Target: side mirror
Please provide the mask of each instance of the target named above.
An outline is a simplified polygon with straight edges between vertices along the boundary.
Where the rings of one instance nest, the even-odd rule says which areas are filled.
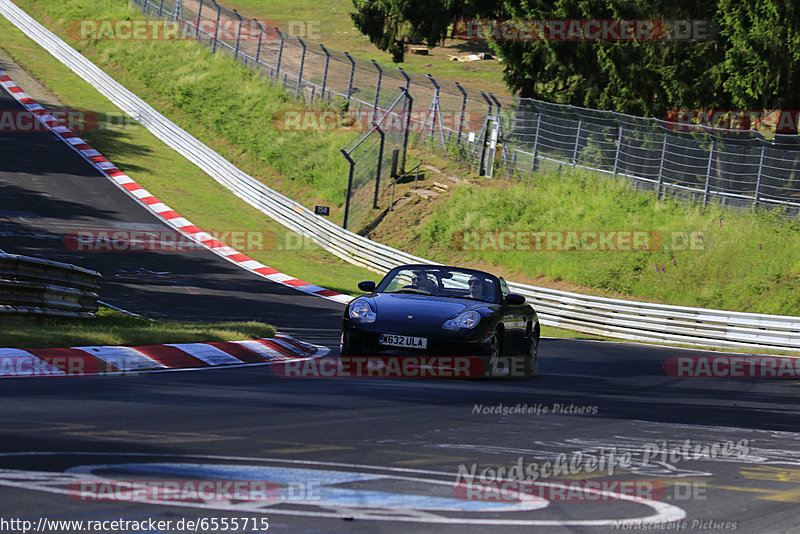
[[[373,281],[363,281],[358,283],[358,288],[363,291],[366,292],[373,292],[376,286],[375,282]]]
[[[505,302],[510,305],[523,305],[526,301],[525,297],[519,294],[510,293],[505,297]]]

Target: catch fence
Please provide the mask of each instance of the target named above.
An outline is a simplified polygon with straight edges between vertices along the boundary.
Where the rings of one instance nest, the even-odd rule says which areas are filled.
[[[370,61],[280,31],[276,26],[246,18],[212,0],[133,0],[145,14],[181,21],[184,31],[217,52],[229,54],[242,64],[255,69],[308,105],[324,104],[342,112],[371,113],[374,122],[396,108],[399,89],[406,103],[413,101],[414,113],[408,110],[407,133],[396,171],[403,172],[407,145],[425,145],[449,157],[466,162],[481,175],[492,176],[498,172],[524,179],[541,170],[576,167],[628,178],[639,188],[686,197],[706,205],[714,198],[725,205],[782,207],[787,214],[800,215],[800,143],[797,135],[765,134],[754,131],[693,128],[657,119],[497,95]],[[344,150],[357,184],[371,174],[373,187],[384,182],[386,154],[380,151],[381,128],[371,129],[368,138]],[[351,217],[349,228],[357,228],[355,217]],[[364,208],[351,206],[353,214]]]

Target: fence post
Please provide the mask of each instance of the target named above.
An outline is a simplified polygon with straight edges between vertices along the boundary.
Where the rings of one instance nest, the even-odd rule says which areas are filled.
[[[234,13],[239,20],[237,35],[235,53],[234,59],[238,61],[238,54],[240,46],[242,19],[241,15],[234,9],[233,10]],[[245,59],[245,66],[246,64],[246,57]]]
[[[300,67],[298,75],[298,83],[296,96],[300,99],[300,93],[302,88],[303,78],[302,79],[303,73],[306,54],[306,45],[303,40],[299,37],[297,37],[298,42],[302,45],[302,53]]]
[[[406,156],[411,126],[411,119],[413,104],[413,98],[407,90],[405,92],[405,98],[408,103],[406,115],[406,120],[404,136],[402,156],[401,167],[402,171],[400,172],[405,172]],[[405,108],[405,102],[404,105]]]
[[[616,149],[615,153],[614,168],[614,175],[617,175],[618,171],[619,160],[620,150],[624,133],[623,125],[619,125],[618,128],[619,133],[618,136],[618,140]],[[635,179],[634,182],[635,184]]]
[[[446,145],[445,137],[444,136],[443,123],[441,115],[440,98],[440,86],[433,77],[428,73],[427,76],[435,88],[435,93],[434,97],[435,103],[435,108],[434,110],[435,116],[438,120],[439,127],[442,144],[442,148],[445,149]],[[430,135],[433,136],[433,128]],[[433,123],[435,125],[436,121],[435,119]]]
[[[376,86],[376,92],[374,101],[372,121],[375,121],[377,117],[377,112],[380,92],[383,72],[379,65],[375,60],[370,60],[378,72],[378,78]]]
[[[706,181],[704,191],[703,204],[704,208],[707,204],[709,194],[710,180],[711,170],[713,162],[713,155],[715,143],[715,139],[712,139],[709,152],[709,157],[707,166]]]
[[[759,165],[753,204],[753,208],[755,209],[758,203],[760,190],[761,180],[763,171],[763,167],[765,155],[765,151],[766,147],[762,144]]]
[[[413,101],[409,93],[410,78],[402,68],[397,68],[406,79],[406,83],[405,87],[399,87],[404,94],[403,109],[403,114],[402,119],[405,123],[403,145],[400,166],[400,173],[405,173],[406,153],[408,144],[410,124],[411,114],[411,108]]]
[[[276,74],[275,83],[278,83],[280,79],[280,70],[284,48],[285,41],[285,37],[283,33],[276,26],[275,30],[280,34],[280,45],[278,57],[276,65]]]
[[[502,107],[501,103],[493,93],[488,93],[494,102],[496,107],[495,115],[496,119],[493,125],[493,132],[492,137],[494,140],[494,147],[489,147],[496,151],[497,144],[499,143],[501,147],[500,159],[502,164],[505,159],[505,144],[503,134],[502,121],[501,117]]]
[[[345,52],[345,55],[351,64],[351,68],[350,72],[348,85],[347,96],[348,104],[351,99],[354,77],[355,66],[355,62],[348,52]]]
[[[195,39],[197,40],[199,39],[199,35],[201,15],[204,3],[204,0],[200,0],[200,4],[199,6],[196,24],[196,28]]]
[[[486,158],[487,154],[486,139],[484,139],[482,134],[480,141],[477,141],[481,143],[481,154],[479,166],[479,175],[486,175]],[[485,121],[492,122],[493,110],[493,104],[484,91],[479,91],[481,95],[488,104],[488,109]],[[490,162],[489,165],[490,169],[494,162]],[[487,176],[491,177],[491,170]],[[494,129],[493,123],[491,129]],[[481,133],[485,135],[485,131]]]
[[[173,8],[173,12],[169,15],[174,20],[180,20],[181,22],[180,28],[183,32],[183,23],[184,21],[182,11],[182,0],[176,0]]]
[[[330,59],[330,55],[327,49],[324,45],[320,44],[320,48],[322,49],[326,56],[326,58],[323,76],[321,92],[321,98],[324,102],[325,98],[325,92],[328,73]]]
[[[460,119],[458,132],[457,137],[457,145],[460,146],[460,142],[463,131],[465,117],[467,98],[467,94],[459,82],[453,82],[459,91],[462,95],[462,101]]]
[[[346,230],[348,221],[350,202],[354,172],[355,162],[350,156],[344,149],[340,149],[340,151],[344,156],[348,162],[350,166],[347,187],[346,193],[345,208],[342,227]]]
[[[260,58],[260,54],[262,43],[262,41],[265,29],[256,19],[252,19],[258,26],[260,31],[259,36],[256,55],[255,60],[256,65],[259,65]]]
[[[665,130],[664,135],[664,139],[662,144],[662,148],[660,162],[658,179],[656,193],[657,199],[660,194],[663,182],[663,173],[668,135]]]
[[[376,210],[378,207],[378,199],[380,183],[380,179],[382,170],[382,162],[384,150],[385,136],[383,131],[378,124],[373,122],[374,127],[380,136],[380,142],[377,166],[377,170],[375,186],[374,199],[373,206]]]
[[[532,173],[536,171],[538,167],[538,145],[540,129],[541,117],[541,111],[537,110],[537,114],[536,131],[534,141],[533,149],[532,166],[531,171]]]
[[[579,117],[577,134],[576,135],[576,140],[572,158],[572,165],[573,169],[576,166],[578,154],[580,139],[582,128],[582,118]]]
[[[163,14],[163,10],[164,0],[161,0],[159,8],[159,12],[158,17],[161,18]]]
[[[212,53],[215,53],[218,39],[218,33],[219,25],[221,14],[221,8],[215,0],[211,0],[214,4],[217,9],[217,15],[215,27],[214,31],[213,44]]]

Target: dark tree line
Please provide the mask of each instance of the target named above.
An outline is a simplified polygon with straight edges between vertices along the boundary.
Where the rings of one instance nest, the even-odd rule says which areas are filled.
[[[672,109],[800,109],[800,5],[791,0],[606,0],[353,0],[356,10],[352,17],[358,29],[380,48],[393,54],[395,61],[402,61],[405,44],[412,42],[434,46],[452,36],[457,21],[481,19],[547,20],[565,19],[678,20],[705,20],[713,22],[706,39],[668,39],[629,41],[598,40],[594,41],[534,40],[487,40],[488,45],[505,65],[504,80],[520,96],[638,115],[663,117]]]

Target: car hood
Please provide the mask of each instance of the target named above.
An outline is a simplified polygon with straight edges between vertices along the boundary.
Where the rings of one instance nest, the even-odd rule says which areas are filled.
[[[389,321],[407,319],[408,315],[414,315],[415,319],[423,321],[430,320],[445,320],[466,310],[484,307],[490,304],[463,299],[403,293],[381,293],[373,296],[373,302],[377,315],[380,319]]]

